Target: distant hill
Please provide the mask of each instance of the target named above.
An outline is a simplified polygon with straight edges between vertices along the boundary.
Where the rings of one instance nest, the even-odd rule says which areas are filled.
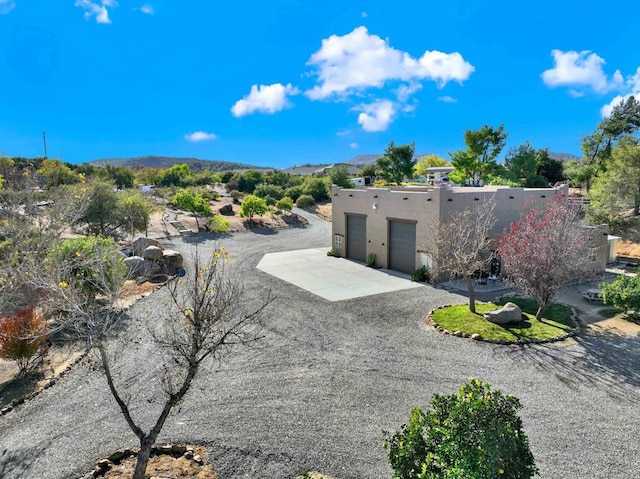
[[[548,155],[551,159],[562,161],[580,160],[580,157],[572,154],[566,153],[559,153],[549,152]]]
[[[93,160],[86,163],[99,167],[103,167],[108,165],[115,166],[122,166],[131,168],[142,167],[169,168],[175,164],[187,163],[192,171],[197,171],[208,170],[215,171],[238,170],[249,170],[251,169],[269,171],[274,168],[263,166],[259,166],[241,163],[224,161],[208,160],[186,157],[188,158],[157,156],[156,155],[128,158],[114,158]]]

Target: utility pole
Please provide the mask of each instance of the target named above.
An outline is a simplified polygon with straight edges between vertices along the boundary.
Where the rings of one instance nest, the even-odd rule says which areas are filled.
[[[47,149],[46,138],[46,134],[44,130],[42,134],[43,134],[44,150],[44,159],[47,159]]]

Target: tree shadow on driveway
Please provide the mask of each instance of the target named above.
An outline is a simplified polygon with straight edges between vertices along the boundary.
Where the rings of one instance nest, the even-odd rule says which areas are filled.
[[[594,332],[584,331],[574,339],[577,344],[566,344],[552,343],[545,345],[528,345],[516,347],[510,347],[507,353],[512,360],[532,365],[543,371],[554,375],[557,379],[571,387],[582,385],[592,386],[605,390],[608,395],[620,399],[630,400],[635,403],[640,403],[640,397],[637,390],[640,386],[640,336],[627,336],[608,331]],[[495,349],[495,354],[505,351],[503,346]]]

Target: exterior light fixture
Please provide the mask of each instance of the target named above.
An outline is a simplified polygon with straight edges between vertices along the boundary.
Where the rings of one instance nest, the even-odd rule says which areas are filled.
[[[378,204],[377,203],[373,203],[372,208],[374,210],[376,210],[378,208]]]

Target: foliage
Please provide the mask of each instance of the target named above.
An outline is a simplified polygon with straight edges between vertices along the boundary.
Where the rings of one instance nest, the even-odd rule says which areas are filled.
[[[537,163],[538,161],[537,175],[545,179],[549,184],[553,185],[564,180],[565,179],[564,166],[564,162],[550,157],[547,149],[542,150],[538,150],[538,154]]]
[[[54,248],[49,255],[47,263],[48,267],[58,273],[59,283],[63,288],[78,285],[87,295],[106,294],[117,287],[122,281],[126,274],[126,268],[123,262],[118,246],[112,238],[104,238],[96,236],[90,236],[64,240]]]
[[[211,219],[209,223],[209,227],[210,231],[217,233],[225,233],[229,230],[230,226],[230,222],[225,217],[218,214],[219,215],[214,215]]]
[[[378,176],[387,182],[399,184],[406,178],[412,178],[414,173],[413,169],[416,163],[414,157],[415,143],[396,146],[392,140],[387,147],[384,154],[376,160],[375,169]]]
[[[536,208],[534,204],[528,206],[532,209],[518,222],[512,223],[509,231],[505,231],[496,242],[497,251],[507,274],[507,284],[532,297],[538,302],[539,308],[536,318],[540,319],[546,306],[561,289],[570,281],[577,278],[587,278],[595,274],[598,265],[589,257],[589,230],[580,226],[580,211],[563,198],[558,198],[547,202],[544,208]]]
[[[509,172],[523,184],[531,177],[537,174],[537,169],[538,165],[537,158],[537,151],[531,146],[529,142],[525,142],[525,143],[516,148],[511,148],[507,153],[505,157],[504,163]]]
[[[263,176],[263,180],[265,184],[277,186],[284,189],[293,185],[302,180],[297,177],[293,177],[288,173],[282,171],[276,170],[272,170]]]
[[[375,164],[369,164],[364,166],[363,166],[359,173],[358,172],[358,176],[363,177],[368,177],[374,179],[377,177],[377,173]]]
[[[328,251],[327,252],[327,256],[334,257],[340,257],[340,255],[332,248]]]
[[[263,174],[255,170],[251,170],[246,172],[239,176],[237,189],[243,192],[252,194],[254,191],[257,185],[263,182]]]
[[[373,267],[376,265],[376,261],[377,255],[374,253],[369,253],[366,258],[366,265],[369,267]]]
[[[285,211],[291,211],[293,207],[293,201],[291,198],[284,196],[286,197],[281,198],[275,205],[278,209]]]
[[[0,319],[0,358],[15,361],[19,370],[19,374],[25,374],[33,364],[33,360],[46,342],[47,323],[43,316],[32,307],[22,309],[18,309],[15,314]]]
[[[637,276],[631,277],[624,275],[619,275],[612,283],[604,282],[599,285],[602,290],[601,295],[605,304],[609,304],[619,308],[624,308],[626,312],[629,309],[636,311],[640,311],[640,277]]]
[[[495,202],[492,200],[475,203],[473,207],[460,211],[453,212],[447,220],[440,222],[433,226],[429,240],[422,245],[421,250],[432,257],[434,276],[439,279],[443,275],[457,275],[464,278],[467,283],[470,311],[475,313],[475,298],[473,280],[474,273],[478,270],[482,270],[492,257],[492,249],[493,243],[490,237],[490,233],[496,221],[494,214]]]
[[[242,202],[240,212],[239,211],[240,216],[252,218],[255,215],[263,215],[269,211],[268,207],[264,200],[256,196],[252,195],[248,195]]]
[[[198,215],[212,216],[212,211],[208,200],[204,198],[201,194],[194,194],[190,189],[185,189],[177,192],[173,200],[174,205],[192,213],[196,220],[196,222],[199,230]]]
[[[117,189],[122,189],[133,188],[134,184],[134,175],[133,171],[129,168],[120,166],[119,167],[108,165],[103,170],[105,174],[105,179],[112,181],[115,185]]]
[[[185,163],[181,164],[175,164],[170,167],[162,172],[158,184],[161,186],[186,186],[185,182],[186,178],[191,174],[191,172],[188,164]]]
[[[441,167],[452,166],[445,159],[438,156],[434,154],[429,154],[423,156],[419,158],[414,166],[414,176],[425,176],[428,174],[427,169],[433,167]]]
[[[570,185],[577,187],[581,187],[582,184],[590,180],[595,174],[594,167],[581,161],[571,160],[564,164],[564,168],[563,172]]]
[[[255,189],[253,194],[258,197],[263,198],[270,196],[276,200],[280,200],[284,195],[284,191],[282,187],[270,184],[263,183],[263,184],[258,185]]]
[[[288,188],[284,191],[285,196],[290,198],[295,202],[298,198],[304,194],[305,194],[301,185],[296,185],[298,186],[293,186]]]
[[[329,198],[329,190],[327,182],[324,178],[319,178],[307,177],[302,185],[302,189],[303,195],[309,195],[313,197],[315,201],[321,201]]]
[[[114,189],[114,184],[104,180],[95,179],[89,184],[76,189],[76,195],[81,196],[85,203],[85,213],[78,221],[87,225],[89,233],[105,236],[113,234],[116,229],[120,226],[121,222],[120,216],[118,212],[118,194]]]
[[[451,158],[451,162],[455,169],[462,173],[465,179],[474,181],[477,179],[482,179],[496,167],[496,159],[504,147],[508,134],[504,129],[503,124],[496,128],[485,125],[479,130],[467,130],[464,135],[464,140],[467,147],[466,150],[458,150],[450,153]]]
[[[147,229],[152,208],[152,205],[143,194],[136,192],[137,193],[120,195],[118,203],[118,213],[122,224],[131,237],[138,231],[143,232]]]
[[[430,279],[430,273],[426,266],[422,265],[421,267],[413,271],[411,277],[411,281],[418,282],[428,282]]]
[[[299,208],[308,208],[314,205],[315,205],[315,201],[313,197],[309,195],[303,195],[298,198],[296,202],[296,206]]]
[[[471,313],[465,305],[456,305],[443,308],[434,312],[432,318],[437,324],[450,331],[461,331],[469,336],[476,333],[481,335],[483,339],[498,341],[515,342],[520,339],[537,340],[546,340],[565,334],[575,329],[575,324],[571,318],[571,309],[561,304],[552,303],[546,308],[542,320],[538,321],[535,317],[538,307],[536,300],[517,298],[508,298],[508,300],[520,306],[527,319],[523,322],[509,325],[498,325],[484,319],[481,315],[487,312],[501,307],[507,300],[502,301],[501,304],[485,303],[477,305],[477,314]]]
[[[499,390],[492,390],[489,384],[470,377],[468,382],[460,387],[459,393],[446,396],[435,394],[431,400],[430,409],[424,412],[418,407],[413,409],[408,424],[404,425],[392,435],[387,433],[384,446],[389,450],[389,461],[394,471],[393,479],[438,479],[442,478],[471,479],[500,477],[513,478],[532,478],[537,472],[534,459],[529,447],[529,441],[517,412],[522,406],[519,400],[512,395],[505,395]]]
[[[240,204],[240,199],[242,198],[242,194],[240,191],[236,190],[231,190],[233,191],[230,191],[229,195],[232,199],[234,203],[239,204]]]
[[[80,177],[73,172],[70,168],[58,160],[43,159],[41,168],[36,172],[44,178],[46,187],[56,187],[63,185],[79,183],[81,181]]]
[[[344,188],[348,188],[354,185],[349,181],[349,177],[348,170],[346,165],[339,165],[332,168],[328,171],[328,176],[331,183]]]
[[[522,185],[517,181],[508,175],[494,174],[486,174],[485,177],[485,181],[487,185],[505,186],[514,187],[518,187]]]

